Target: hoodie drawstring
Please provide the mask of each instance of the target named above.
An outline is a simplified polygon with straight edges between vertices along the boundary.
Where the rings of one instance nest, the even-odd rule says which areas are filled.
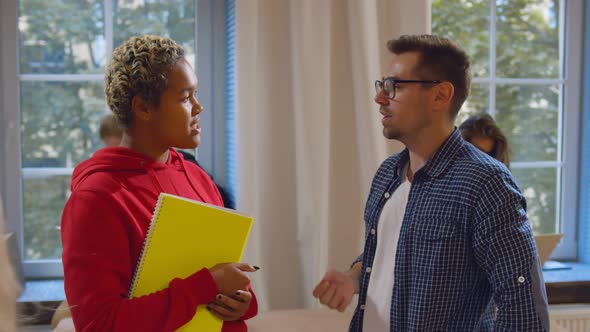
[[[206,202],[205,198],[201,195],[199,191],[194,184],[194,180],[192,179],[190,175],[187,171],[185,167],[185,160],[183,159],[181,159],[181,167],[183,172],[187,178],[188,181],[195,192],[201,200],[201,201]]]
[[[151,177],[152,182],[159,192],[164,192],[163,188],[156,175],[155,171],[150,167],[146,167],[145,165],[145,161],[141,161],[140,164],[140,165],[145,171],[151,175],[150,179]]]

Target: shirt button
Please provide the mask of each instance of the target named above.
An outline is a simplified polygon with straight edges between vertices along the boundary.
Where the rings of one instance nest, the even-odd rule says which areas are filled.
[[[390,196],[390,193],[388,192],[387,191],[384,195],[384,196],[387,200]]]
[[[370,273],[372,269],[370,268],[372,267],[367,267],[366,270],[367,273]]]
[[[365,305],[363,304],[361,305],[360,306],[360,310],[364,310],[365,309]]]
[[[521,275],[518,279],[519,284],[520,283],[524,283],[525,282],[525,278],[522,276]]]
[[[371,229],[370,232],[372,235],[375,235],[376,232],[375,229]]]

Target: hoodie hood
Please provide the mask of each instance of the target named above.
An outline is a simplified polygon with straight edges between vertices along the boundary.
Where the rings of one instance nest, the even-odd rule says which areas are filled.
[[[143,154],[128,148],[120,147],[108,147],[97,151],[92,157],[81,163],[76,167],[72,175],[71,188],[72,193],[79,189],[82,185],[91,175],[99,173],[119,173],[112,176],[119,177],[127,177],[144,173],[147,177],[142,177],[143,184],[136,184],[145,189],[152,190],[156,197],[162,192],[188,197],[195,196],[194,199],[218,205],[223,205],[215,185],[207,174],[199,167],[191,163],[186,163],[181,153],[171,148],[169,150],[168,159],[165,163],[154,160]],[[89,186],[95,188],[100,184],[94,183]]]
[[[79,164],[75,169],[72,176],[71,189],[73,191],[89,176],[94,173],[103,172],[148,172],[153,173],[153,171],[173,165],[184,169],[184,160],[181,154],[173,149],[169,149],[168,159],[166,163],[156,161],[145,155],[136,151],[122,147],[110,147],[99,150],[90,158]],[[157,181],[157,176],[153,178]]]

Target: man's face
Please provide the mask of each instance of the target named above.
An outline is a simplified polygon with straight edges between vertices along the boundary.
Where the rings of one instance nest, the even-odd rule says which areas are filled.
[[[103,142],[106,147],[115,147],[120,145],[121,140],[121,136],[118,136],[115,135],[111,136],[106,136],[103,138]]]
[[[168,88],[161,94],[159,106],[153,109],[151,124],[152,132],[158,137],[158,141],[164,146],[188,149],[196,148],[200,142],[200,135],[201,129],[199,125],[200,119],[198,115],[204,110],[196,98],[198,81],[190,65],[186,60],[182,59],[175,66],[168,75]]]
[[[376,94],[374,100],[380,106],[379,110],[382,115],[383,134],[386,138],[399,140],[403,142],[409,138],[420,134],[421,130],[429,126],[431,122],[429,111],[430,85],[426,86],[414,83],[398,83],[396,86],[395,96],[392,100],[382,91]],[[394,55],[383,76],[385,78],[389,77],[400,80],[420,80],[426,78],[418,77],[414,70],[419,60],[419,54],[415,52],[408,52],[398,55]]]

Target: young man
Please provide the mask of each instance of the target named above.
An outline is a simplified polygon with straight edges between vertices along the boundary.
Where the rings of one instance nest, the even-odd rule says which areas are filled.
[[[403,142],[407,149],[390,157],[381,165],[374,179],[365,210],[366,233],[364,250],[346,273],[330,269],[312,293],[324,304],[334,309],[344,310],[355,292],[359,294],[359,301],[349,331],[467,331],[491,329],[502,331],[542,331],[548,329],[547,303],[538,256],[530,224],[526,215],[526,203],[507,167],[463,140],[459,131],[453,125],[455,117],[468,95],[470,82],[470,64],[465,52],[447,39],[429,35],[401,37],[387,42],[392,58],[382,80],[376,81],[376,102],[382,115],[383,135]],[[483,326],[482,319],[492,297],[497,307],[494,326]]]
[[[72,177],[72,193],[63,211],[62,226],[64,281],[66,295],[77,331],[174,331],[192,319],[198,305],[207,304],[208,309],[223,320],[223,331],[247,331],[245,320],[257,313],[257,303],[249,287],[249,277],[243,272],[252,272],[256,269],[248,264],[220,264],[209,269],[203,269],[184,279],[173,279],[166,289],[134,299],[127,298],[133,275],[159,194],[165,192],[221,206],[222,202],[216,187],[206,173],[192,163],[187,163],[172,147],[192,149],[200,144],[199,114],[204,110],[196,99],[197,79],[180,46],[170,39],[156,36],[142,36],[131,38],[115,49],[105,75],[105,92],[108,105],[125,131],[119,146],[102,149],[76,167]]]

